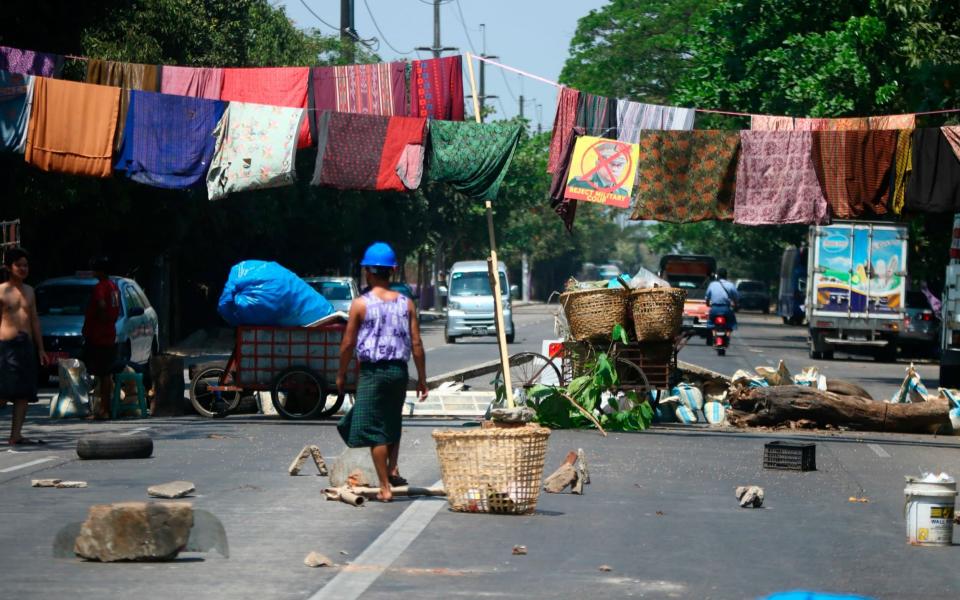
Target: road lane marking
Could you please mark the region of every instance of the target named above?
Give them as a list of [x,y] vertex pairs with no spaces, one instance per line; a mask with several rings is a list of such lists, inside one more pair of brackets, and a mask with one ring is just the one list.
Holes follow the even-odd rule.
[[37,459],[32,461],[11,467],[0,469],[0,473],[6,473],[21,469],[26,468],[44,463],[55,459],[52,457],[45,458]]
[[880,446],[871,442],[868,446],[878,457],[883,458],[889,458],[892,456]]
[[124,436],[133,435],[150,429],[150,427],[141,427],[119,434]]
[[[319,600],[325,598],[335,598],[339,600],[353,600],[361,597],[383,572],[388,569],[426,527],[440,509],[448,504],[444,498],[428,498],[415,501],[375,540],[351,563],[351,567],[368,567],[355,570],[341,571],[322,588],[309,598],[312,600]],[[443,481],[438,481],[435,486],[441,485]]]

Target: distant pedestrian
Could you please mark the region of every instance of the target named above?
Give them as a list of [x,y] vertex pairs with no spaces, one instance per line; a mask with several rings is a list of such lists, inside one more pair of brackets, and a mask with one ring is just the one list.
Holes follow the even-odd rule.
[[0,407],[4,407],[8,402],[13,402],[13,412],[9,445],[43,444],[43,440],[30,440],[20,435],[25,420],[28,404],[37,401],[38,364],[45,366],[48,360],[43,346],[34,290],[24,282],[29,273],[29,255],[23,248],[16,247],[6,250],[3,260],[7,281],[0,283]]
[[97,377],[97,383],[99,403],[90,418],[99,420],[109,418],[109,409],[114,389],[113,376],[118,357],[116,321],[120,313],[120,299],[118,286],[108,277],[109,261],[106,257],[98,257],[90,263],[98,282],[94,288],[86,310],[82,332],[84,340],[83,357],[87,372]]
[[378,499],[388,503],[392,498],[391,486],[406,485],[406,480],[399,475],[398,460],[402,415],[408,380],[408,361],[412,355],[418,374],[417,390],[421,402],[427,397],[425,355],[420,335],[416,310],[412,300],[389,288],[390,277],[397,266],[396,254],[388,244],[378,242],[368,248],[361,262],[369,290],[352,302],[340,352],[340,364],[336,382],[339,393],[343,393],[348,366],[355,353],[360,365],[359,379],[353,407],[339,422],[338,429],[348,447],[370,447],[380,486]]

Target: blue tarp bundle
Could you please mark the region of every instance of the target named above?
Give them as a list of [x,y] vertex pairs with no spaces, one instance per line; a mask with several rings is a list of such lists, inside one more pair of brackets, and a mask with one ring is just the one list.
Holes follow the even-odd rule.
[[294,273],[275,262],[249,260],[233,265],[218,304],[218,313],[231,325],[294,326],[306,326],[332,313],[334,308],[324,297]]

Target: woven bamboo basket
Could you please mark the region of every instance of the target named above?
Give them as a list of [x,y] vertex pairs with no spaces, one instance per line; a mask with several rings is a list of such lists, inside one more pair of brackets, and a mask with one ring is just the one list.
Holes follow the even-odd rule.
[[443,484],[451,510],[465,512],[481,512],[507,514],[527,514],[535,509],[541,487],[549,429],[533,425],[516,428],[498,428],[463,431],[437,430],[433,432],[439,459]]
[[638,342],[661,341],[671,341],[679,334],[682,323],[683,309],[686,293],[683,289],[661,287],[635,290],[630,294],[631,310],[636,338]]
[[600,289],[571,291],[560,295],[560,301],[568,321],[571,337],[577,341],[584,341],[601,338],[609,339],[615,325],[624,324],[628,318],[629,292],[621,288],[604,288]]

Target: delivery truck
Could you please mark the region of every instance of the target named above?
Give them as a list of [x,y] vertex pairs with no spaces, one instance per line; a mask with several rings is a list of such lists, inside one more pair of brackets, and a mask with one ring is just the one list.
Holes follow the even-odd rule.
[[835,350],[851,353],[873,355],[877,360],[890,361],[896,359],[898,331],[905,315],[908,229],[903,225],[888,223],[847,221],[825,226],[815,226],[810,228],[805,309],[809,330],[809,356],[816,359],[832,359]]

